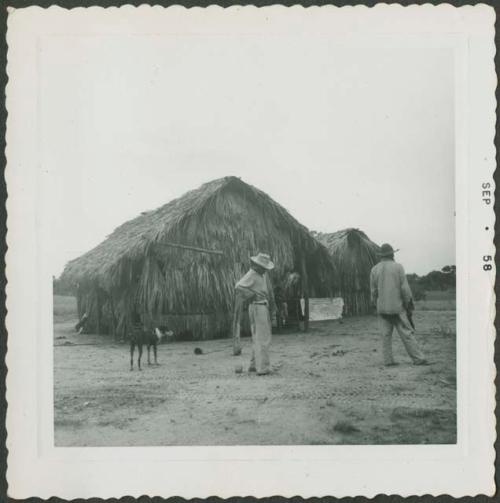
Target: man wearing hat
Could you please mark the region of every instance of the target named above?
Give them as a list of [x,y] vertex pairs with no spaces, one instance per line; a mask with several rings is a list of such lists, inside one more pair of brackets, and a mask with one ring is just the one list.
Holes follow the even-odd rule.
[[383,338],[383,359],[386,366],[395,365],[392,349],[392,334],[394,327],[397,330],[409,355],[415,365],[427,364],[425,357],[416,339],[412,330],[401,317],[401,313],[413,307],[412,293],[408,283],[404,269],[402,265],[394,261],[395,250],[388,244],[383,244],[380,249],[379,255],[381,259],[372,269],[370,279],[372,303],[376,306]]
[[256,371],[258,375],[270,374],[270,364],[269,351],[271,340],[271,312],[274,312],[274,299],[272,287],[267,272],[273,269],[274,265],[269,256],[264,253],[259,253],[251,258],[251,269],[236,283],[236,293],[240,301],[249,301],[249,315],[252,337],[253,348],[249,371]]

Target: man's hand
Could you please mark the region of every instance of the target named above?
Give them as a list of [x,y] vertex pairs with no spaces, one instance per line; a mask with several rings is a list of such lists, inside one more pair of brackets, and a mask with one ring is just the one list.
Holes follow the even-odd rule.
[[413,301],[413,299],[410,299],[407,304],[406,309],[405,307],[407,317],[412,329],[415,330],[415,325],[413,321],[413,312],[415,308]]

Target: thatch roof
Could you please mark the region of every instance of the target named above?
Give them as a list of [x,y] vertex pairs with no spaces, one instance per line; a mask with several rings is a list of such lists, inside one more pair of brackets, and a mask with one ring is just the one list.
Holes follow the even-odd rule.
[[[249,255],[260,251],[269,252],[276,264],[275,278],[297,269],[300,258],[304,256],[312,290],[324,294],[331,284],[333,269],[327,250],[310,235],[308,230],[265,193],[235,177],[226,177],[209,182],[155,210],[147,212],[117,228],[109,237],[91,251],[68,263],[63,273],[64,278],[79,284],[82,292],[99,290],[102,296],[110,300],[112,310],[122,312],[122,318],[133,304],[154,317],[158,313],[178,315],[231,312],[234,284],[248,266]],[[168,247],[164,243],[175,243],[222,251],[224,256],[196,252]]]
[[369,239],[363,231],[352,227],[332,233],[311,232],[313,236],[328,249],[339,275],[337,283],[337,294],[344,298],[344,311],[346,315],[365,314],[371,311],[370,300],[370,291],[369,278],[371,269],[379,260],[379,246]]

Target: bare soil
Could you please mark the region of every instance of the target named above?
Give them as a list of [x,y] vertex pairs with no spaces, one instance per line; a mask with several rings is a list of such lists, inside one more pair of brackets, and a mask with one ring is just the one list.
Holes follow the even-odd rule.
[[[349,318],[339,321],[312,323],[309,333],[295,332],[273,335],[272,353],[273,375],[257,376],[246,371],[251,347],[249,339],[243,339],[243,355],[234,357],[230,340],[172,343],[159,346],[159,366],[147,365],[146,350],[143,356],[143,371],[129,371],[129,350],[127,345],[102,336],[75,334],[72,301],[55,298],[54,370],[55,394],[55,441],[57,446],[103,446],[357,444],[439,444],[456,442],[455,310],[433,310],[430,301],[413,315],[419,339],[432,364],[428,366],[413,366],[398,336],[394,334],[395,357],[401,365],[388,368],[381,366],[381,344],[376,316]],[[243,373],[237,374],[234,368],[243,364]],[[194,355],[194,347],[202,348],[203,354]]]

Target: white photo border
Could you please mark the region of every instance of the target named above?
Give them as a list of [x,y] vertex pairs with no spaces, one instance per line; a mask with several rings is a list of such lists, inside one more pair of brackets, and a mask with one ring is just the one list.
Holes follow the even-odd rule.
[[[493,238],[495,219],[493,204],[484,202],[483,183],[493,184],[495,165],[495,87],[494,9],[485,5],[455,8],[450,5],[405,7],[381,4],[374,7],[257,7],[249,6],[193,8],[155,6],[72,9],[32,7],[10,11],[8,21],[7,147],[6,160],[8,250],[6,255],[8,352],[7,357],[7,431],[9,496],[16,498],[57,496],[65,499],[148,495],[194,497],[251,495],[256,496],[374,496],[378,494],[463,496],[494,493],[495,390],[494,383],[495,268],[484,270],[487,256],[495,257]],[[216,33],[221,30],[237,33],[300,33],[304,36],[334,36],[339,45],[396,44],[453,48],[455,56],[456,158],[457,353],[457,445],[181,447],[59,448],[53,447],[52,316],[52,279],[46,256],[50,251],[45,235],[44,201],[47,181],[39,161],[40,111],[36,85],[41,71],[39,55],[46,37],[133,33],[137,35],[188,33]]]

